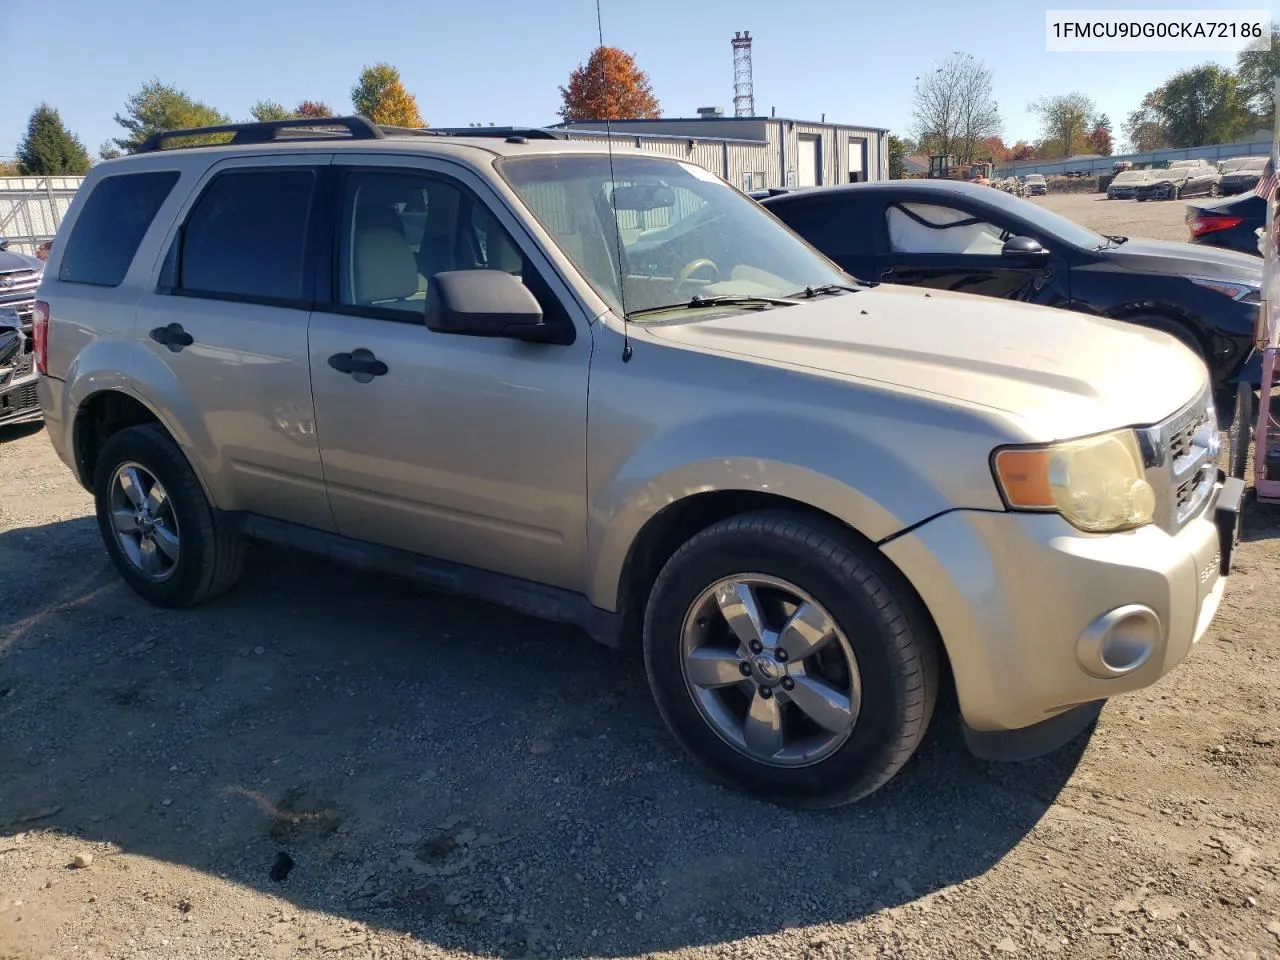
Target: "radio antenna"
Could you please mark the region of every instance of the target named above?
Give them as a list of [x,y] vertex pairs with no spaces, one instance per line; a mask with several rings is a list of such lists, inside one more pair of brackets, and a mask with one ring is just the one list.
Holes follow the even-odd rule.
[[601,0],[596,0],[599,58],[605,105],[606,141],[610,179],[610,203],[614,224],[615,253],[619,280],[619,297],[623,316],[624,340],[622,358],[624,363],[631,361],[633,352],[629,336],[629,322],[625,301],[625,277],[621,244],[621,232],[616,203],[616,182],[613,159],[611,122],[609,115],[612,111],[612,105],[608,93],[608,76],[605,66],[604,45],[601,10]]

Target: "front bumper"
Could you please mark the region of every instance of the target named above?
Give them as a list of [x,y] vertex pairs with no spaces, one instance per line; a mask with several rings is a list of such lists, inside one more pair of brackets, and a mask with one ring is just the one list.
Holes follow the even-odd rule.
[[[986,745],[980,753],[1027,756],[1054,749],[1080,729],[1071,718],[1086,715],[1108,698],[1150,686],[1179,664],[1208,628],[1220,604],[1237,534],[1242,485],[1222,482],[1202,514],[1172,536],[1154,526],[1112,535],[1085,535],[1054,514],[952,511],[882,546],[883,551],[914,585],[935,620],[950,660],[964,724]],[[1139,631],[1146,652],[1119,672],[1104,668],[1098,658],[1099,628],[1118,612],[1144,611]]]

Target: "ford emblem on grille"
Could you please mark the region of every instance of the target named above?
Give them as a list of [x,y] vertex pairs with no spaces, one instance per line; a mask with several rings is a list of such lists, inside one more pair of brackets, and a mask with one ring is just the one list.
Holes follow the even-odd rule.
[[0,277],[0,287],[10,288],[16,284],[16,280],[8,276],[4,277]]

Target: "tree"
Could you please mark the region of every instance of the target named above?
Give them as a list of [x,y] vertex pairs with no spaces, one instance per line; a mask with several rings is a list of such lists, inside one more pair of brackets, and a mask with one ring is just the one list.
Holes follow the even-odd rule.
[[[124,114],[116,114],[114,120],[126,130],[126,136],[114,139],[114,145],[126,152],[134,152],[153,134],[161,131],[220,125],[230,123],[230,118],[209,105],[195,100],[182,91],[154,79],[147,83],[127,101]],[[209,142],[219,142],[215,136]]]
[[82,175],[88,172],[92,162],[83,143],[64,126],[58,111],[43,103],[34,110],[29,119],[26,135],[17,148],[18,167],[23,176],[36,176]]
[[906,155],[904,139],[889,133],[887,140],[887,145],[889,172],[890,179],[903,179],[905,175],[905,166],[904,159]]
[[1023,161],[1030,160],[1035,158],[1035,149],[1024,141],[1017,141],[1010,150],[1009,160],[1014,161]]
[[291,119],[320,119],[334,116],[332,109],[322,101],[303,100],[292,111],[277,102],[270,100],[258,100],[251,109],[251,115],[255,121],[267,121]]
[[0,177],[16,177],[21,175],[17,161],[6,161],[0,160]]
[[304,100],[295,107],[295,115],[300,118],[317,119],[332,117],[334,113],[331,107],[323,101]]
[[1275,85],[1280,76],[1280,21],[1272,25],[1271,44],[1264,50],[1243,51],[1237,55],[1237,79],[1239,91],[1247,106],[1259,120],[1260,125],[1271,125],[1273,117]]
[[1122,127],[1127,141],[1128,149],[1133,152],[1147,152],[1170,146],[1171,142],[1168,131],[1165,126],[1161,109],[1163,94],[1163,87],[1146,94],[1139,108],[1129,113]]
[[1000,136],[994,136],[986,138],[982,142],[982,153],[987,157],[995,161],[1003,161],[1009,159],[1010,150],[1004,143]]
[[1205,64],[1176,73],[1163,87],[1157,109],[1173,147],[1192,147],[1230,142],[1243,134],[1250,121],[1245,101],[1239,89],[1239,80],[1233,72],[1213,64]]
[[1028,105],[1028,109],[1040,117],[1042,129],[1041,145],[1037,152],[1042,158],[1066,157],[1085,151],[1090,119],[1094,114],[1095,107],[1091,98],[1077,90],[1064,95],[1044,96]]
[[377,124],[402,127],[423,128],[427,126],[420,113],[414,96],[405,89],[397,69],[387,63],[378,63],[363,69],[357,82],[350,91],[355,112]]
[[558,114],[566,121],[630,119],[652,119],[660,116],[660,106],[653,93],[647,74],[637,66],[633,56],[618,48],[601,46],[596,48],[585,63],[571,72],[567,87],[559,87],[563,102]]
[[1001,122],[997,103],[994,98],[991,72],[983,63],[967,53],[956,52],[936,66],[932,71],[917,79],[914,89],[912,115],[920,147],[932,153],[955,156],[959,163],[971,162],[984,139],[1000,134]]
[[1104,156],[1111,156],[1113,152],[1112,124],[1107,114],[1102,114],[1093,120],[1092,129],[1086,139],[1087,146],[1091,152]]
[[276,101],[268,100],[259,100],[251,107],[250,112],[253,119],[260,122],[289,119],[294,118],[295,114]]
[[123,155],[122,151],[115,146],[109,139],[103,143],[99,148],[98,156],[100,160],[108,160],[115,159]]

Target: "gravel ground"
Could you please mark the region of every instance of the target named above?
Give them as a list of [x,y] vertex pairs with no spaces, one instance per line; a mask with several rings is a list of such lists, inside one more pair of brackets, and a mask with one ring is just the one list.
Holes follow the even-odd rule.
[[[862,805],[826,813],[787,812],[706,783],[670,742],[648,697],[640,665],[561,628],[314,560],[258,548],[237,591],[199,611],[175,613],[147,608],[109,570],[84,494],[37,429],[0,434],[0,958],[548,957],[1280,957],[1280,721],[1275,627],[1280,613],[1280,515],[1254,508],[1220,619],[1182,667],[1152,690],[1111,702],[1092,733],[1050,757],[1019,765],[984,764],[967,754],[945,704],[922,750],[897,779]],[[1041,201],[1106,230],[1178,238],[1181,204],[1109,203],[1082,196]]]
[[1184,222],[1186,203],[1170,201],[1108,201],[1103,194],[1059,194],[1050,196],[1031,198],[1031,201],[1077,221],[1101,233],[1127,235],[1165,240],[1188,241],[1189,233]]

